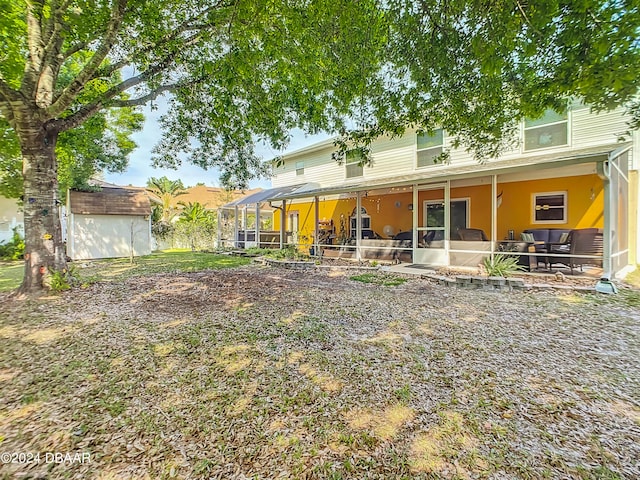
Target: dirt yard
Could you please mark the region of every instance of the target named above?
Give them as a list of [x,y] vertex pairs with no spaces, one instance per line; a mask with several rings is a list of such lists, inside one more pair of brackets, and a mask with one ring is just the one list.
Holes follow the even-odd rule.
[[611,296],[545,292],[500,293],[449,289],[415,277],[404,282],[379,274],[365,276],[366,283],[349,278],[355,272],[332,271],[296,272],[266,267],[250,266],[226,270],[154,275],[92,285],[39,301],[16,301],[0,295],[0,478],[156,479],[171,478],[270,479],[513,478],[640,479],[640,313],[636,296]]

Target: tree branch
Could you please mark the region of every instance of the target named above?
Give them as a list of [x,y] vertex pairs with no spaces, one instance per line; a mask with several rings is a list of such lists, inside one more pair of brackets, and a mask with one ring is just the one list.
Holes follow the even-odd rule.
[[[208,8],[198,14],[194,17],[187,20],[176,28],[171,30],[170,34],[157,41],[152,45],[147,45],[140,49],[133,52],[129,55],[117,62],[107,66],[99,70],[98,76],[108,77],[116,71],[130,64],[135,58],[143,56],[175,40],[182,34],[189,31],[194,31],[196,32],[186,39],[187,44],[196,38],[200,31],[213,25],[211,22],[193,23],[209,13],[219,8],[224,8],[236,3],[238,0],[231,0],[228,5],[221,1],[215,5]],[[70,53],[68,56],[65,51],[65,58],[74,53],[85,47],[85,45],[78,45],[69,49]]]
[[58,75],[63,59],[60,54],[64,40],[62,33],[65,27],[63,16],[64,12],[55,0],[52,4],[52,12],[47,25],[45,37],[49,36],[44,47],[42,65],[40,69],[36,86],[35,99],[37,105],[41,108],[46,108],[52,103],[55,85],[55,81]]
[[43,48],[42,41],[42,32],[40,22],[43,7],[42,0],[29,0],[27,3],[27,41],[29,56],[25,64],[25,69],[22,82],[23,93],[30,95],[36,82],[38,73],[41,69]]
[[98,69],[110,51],[116,39],[124,14],[127,4],[127,0],[117,0],[112,8],[111,17],[104,35],[100,44],[92,57],[82,70],[75,78],[62,92],[55,101],[46,111],[49,117],[53,118],[58,116],[72,104],[84,86],[92,77]]
[[62,52],[63,60],[65,60],[74,54],[84,49],[88,46],[89,42],[79,42],[69,47],[66,51]]
[[154,100],[161,94],[168,91],[174,91],[181,85],[177,84],[170,84],[166,85],[163,85],[155,89],[151,92],[143,96],[134,99],[122,100],[116,100],[109,102],[108,107],[128,107],[143,106],[148,102]]

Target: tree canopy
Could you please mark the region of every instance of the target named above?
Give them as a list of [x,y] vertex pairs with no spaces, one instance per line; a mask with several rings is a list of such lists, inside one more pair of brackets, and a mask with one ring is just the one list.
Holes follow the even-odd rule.
[[514,0],[483,1],[395,0],[387,4],[386,18],[389,26],[389,35],[384,51],[384,68],[379,71],[374,95],[369,98],[369,108],[356,129],[345,134],[342,150],[355,143],[365,146],[382,133],[401,133],[408,125],[426,129],[443,128],[453,135],[455,144],[466,146],[481,159],[491,158],[507,147],[520,118],[541,116],[546,109],[563,110],[571,100],[584,102],[597,111],[623,106],[632,114],[631,129],[640,127],[640,103],[638,99],[640,77],[640,5],[634,0],[544,0],[528,1]]

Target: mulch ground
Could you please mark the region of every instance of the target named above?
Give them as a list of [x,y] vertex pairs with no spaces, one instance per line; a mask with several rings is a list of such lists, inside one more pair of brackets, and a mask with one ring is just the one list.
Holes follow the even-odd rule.
[[0,478],[219,478],[223,479],[268,478],[447,478],[640,478],[640,311],[623,297],[539,291],[502,293],[451,289],[414,276],[399,286],[384,282],[364,283],[350,279],[351,272],[322,269],[300,272],[254,265],[237,269],[137,277],[118,283],[100,283],[41,300],[20,301],[0,296]]

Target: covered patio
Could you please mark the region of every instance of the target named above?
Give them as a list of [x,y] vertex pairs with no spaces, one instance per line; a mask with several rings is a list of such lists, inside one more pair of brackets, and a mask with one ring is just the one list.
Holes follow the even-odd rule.
[[[516,256],[526,270],[556,270],[567,268],[570,273],[588,266],[599,268],[602,275],[608,278],[628,265],[629,240],[628,233],[629,181],[627,172],[630,146],[625,145],[617,149],[584,149],[564,158],[551,155],[453,168],[446,165],[430,170],[427,179],[424,172],[366,182],[320,188],[313,184],[301,184],[267,190],[225,205],[223,211],[234,211],[234,236],[226,243],[237,248],[249,245],[281,247],[293,246],[314,256],[409,263],[434,267],[477,267],[485,257],[500,254]],[[273,214],[272,229],[262,231],[258,221],[250,231],[242,225],[243,212],[253,211],[259,219],[266,209]],[[590,231],[589,244],[576,251],[577,239],[585,236]]]

